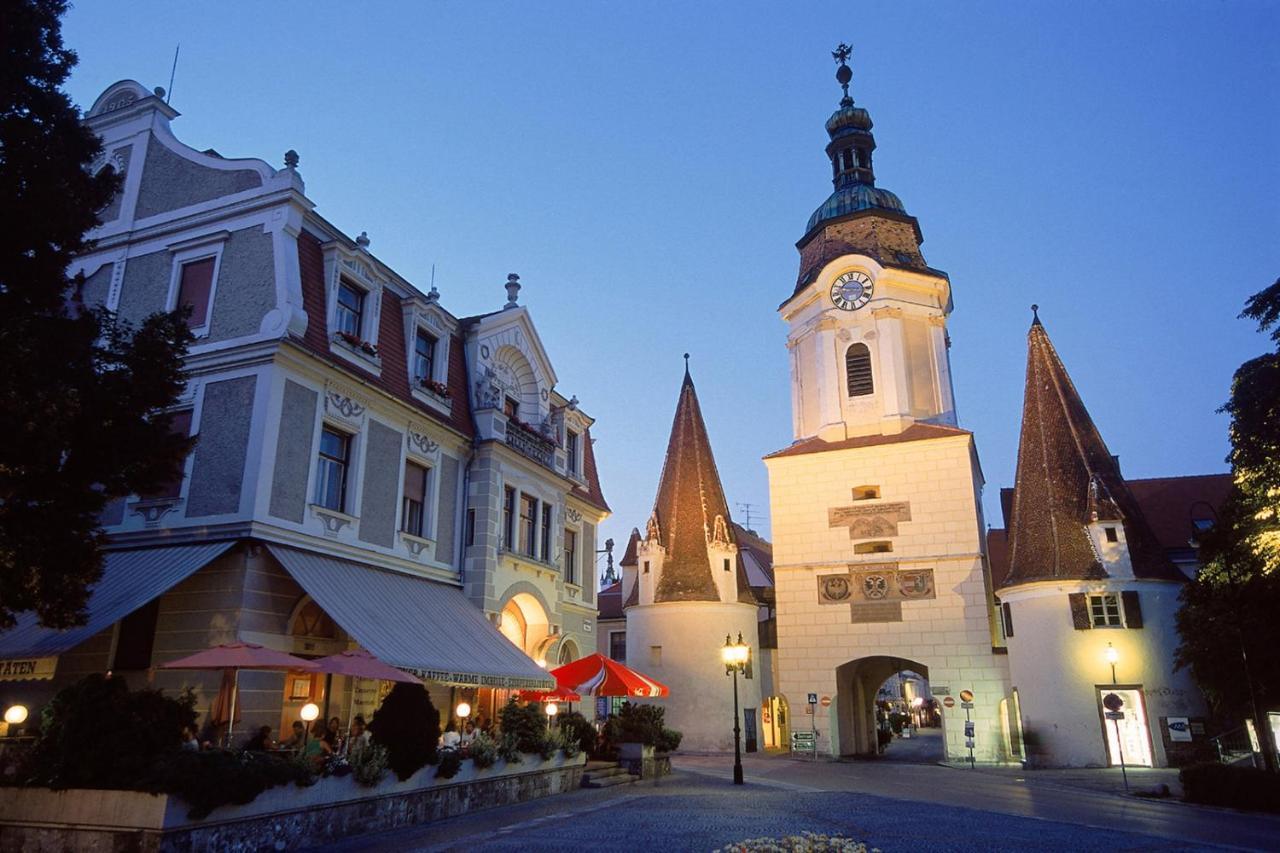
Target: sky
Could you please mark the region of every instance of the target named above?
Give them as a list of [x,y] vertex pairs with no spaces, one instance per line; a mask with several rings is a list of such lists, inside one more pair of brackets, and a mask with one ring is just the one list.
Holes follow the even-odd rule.
[[558,389],[595,418],[595,453],[612,516],[602,528],[621,548],[652,508],[687,351],[722,479],[735,517],[768,534],[768,481],[761,457],[792,442],[785,326],[775,311],[794,286],[803,226],[831,190],[823,124],[840,99],[830,52],[842,40],[853,45],[851,95],[875,120],[877,185],[894,191],[922,225],[926,261],[950,274],[956,307],[948,326],[960,424],[975,433],[986,485],[986,522],[1001,527],[998,491],[1014,481],[1030,310],[1033,302],[1108,445],[1129,478],[1225,472],[1228,421],[1218,413],[1238,364],[1266,350],[1266,339],[1237,317],[1246,298],[1280,276],[1280,50],[1280,2],[661,3],[296,3],[82,2],[64,20],[64,39],[81,57],[67,88],[82,109],[119,78],[168,87],[176,44],[182,45],[171,97],[178,139],[232,157],[258,156],[277,166],[291,147],[319,213],[351,235],[367,230],[375,256],[426,291],[434,264],[443,306],[459,317],[501,308],[507,273],[519,272],[528,306],[559,377]]

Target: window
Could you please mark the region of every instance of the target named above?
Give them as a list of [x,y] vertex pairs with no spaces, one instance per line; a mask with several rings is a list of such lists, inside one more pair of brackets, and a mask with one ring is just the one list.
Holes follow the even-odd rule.
[[[185,459],[180,463],[173,479],[163,484],[155,491],[144,496],[149,499],[177,499],[180,495],[185,476]],[[187,410],[171,413],[171,429],[172,433],[183,436],[190,436],[192,421],[192,410]]]
[[345,505],[345,493],[350,452],[351,436],[326,426],[322,431],[319,456],[316,503],[328,509],[341,512]]
[[567,468],[569,472],[575,474],[579,472],[579,447],[580,437],[578,433],[571,430],[567,430],[566,435],[566,448]]
[[552,505],[544,502],[542,505],[542,524],[540,554],[542,561],[549,562],[552,558],[552,545],[551,538],[553,510],[552,512]]
[[1110,526],[1104,528],[1105,540],[1110,543],[1118,542],[1118,534],[1116,528],[1111,526]]
[[465,543],[467,547],[471,547],[475,545],[476,522],[476,510],[473,508],[467,510],[465,533]]
[[662,646],[649,646],[649,665],[654,667],[661,666],[662,650]]
[[864,485],[853,488],[853,500],[871,500],[880,498],[880,487],[876,485]]
[[728,558],[723,559],[723,570],[726,572],[731,572],[730,561]]
[[857,543],[854,547],[854,554],[888,553],[893,551],[893,546],[891,541],[874,541],[873,542]]
[[152,656],[160,602],[157,598],[127,616],[119,623],[112,669],[119,670],[145,670],[151,666]]
[[626,631],[611,631],[609,641],[609,653],[610,659],[619,662],[625,663],[626,657]]
[[516,492],[514,488],[509,486],[505,488],[503,518],[503,545],[506,551],[514,550],[514,523]]
[[1088,596],[1090,618],[1092,627],[1096,628],[1115,627],[1123,627],[1119,601],[1119,597],[1115,594],[1103,594]]
[[519,545],[521,553],[531,557],[536,557],[536,532],[537,500],[528,495],[521,495],[520,508],[520,540]]
[[343,281],[339,283],[335,316],[337,332],[348,334],[361,339],[364,310],[365,292]]
[[643,561],[643,573],[647,574],[650,573],[650,561]]
[[207,327],[209,320],[210,299],[212,292],[215,258],[209,257],[182,264],[176,308],[190,308],[190,313],[187,319],[188,326],[193,330]]
[[564,530],[564,558],[563,570],[564,580],[568,583],[576,583],[575,575],[577,544],[577,535],[576,531],[569,529]]
[[874,391],[870,352],[865,343],[855,343],[849,347],[846,353],[846,367],[848,396],[853,397],[871,395]]
[[432,380],[434,376],[434,356],[437,339],[422,329],[418,329],[415,337],[414,350],[414,379],[419,382]]
[[412,462],[407,462],[405,467],[401,530],[414,536],[425,537],[427,528],[425,514],[425,510],[428,480],[428,469]]

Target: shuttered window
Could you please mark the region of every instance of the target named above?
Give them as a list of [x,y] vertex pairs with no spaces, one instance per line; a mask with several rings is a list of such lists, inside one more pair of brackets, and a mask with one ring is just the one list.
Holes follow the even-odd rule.
[[1143,623],[1139,593],[1135,591],[1122,591],[1121,598],[1125,627],[1131,629],[1142,629]]
[[1005,637],[1010,638],[1014,636],[1013,623],[1010,604],[1004,601],[1001,605]]
[[871,358],[869,349],[864,343],[855,343],[848,348],[846,355],[847,388],[849,397],[865,396],[874,393],[874,387],[871,364]]

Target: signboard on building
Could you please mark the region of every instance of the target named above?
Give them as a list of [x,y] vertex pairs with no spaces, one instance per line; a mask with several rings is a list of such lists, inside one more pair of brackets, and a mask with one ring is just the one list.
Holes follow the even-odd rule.
[[1185,717],[1167,717],[1166,721],[1170,742],[1190,742],[1193,740],[1189,718]]
[[791,734],[791,748],[793,752],[803,752],[816,753],[816,736],[814,732],[810,731],[793,731]]

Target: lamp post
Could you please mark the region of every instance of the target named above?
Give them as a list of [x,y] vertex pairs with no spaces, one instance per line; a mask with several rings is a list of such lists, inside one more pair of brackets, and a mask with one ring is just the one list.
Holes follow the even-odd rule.
[[726,635],[726,641],[722,651],[722,659],[726,668],[726,675],[732,674],[733,680],[734,712],[734,774],[733,783],[737,785],[743,784],[743,771],[741,761],[741,735],[737,677],[739,672],[744,672],[749,658],[750,649],[744,642],[740,632],[736,643],[731,640],[730,635]]
[[469,717],[472,710],[471,705],[467,702],[463,701],[458,704],[455,709],[455,715],[463,726]]
[[548,729],[550,730],[553,726],[555,716],[557,715],[559,710],[558,705],[555,701],[547,701],[544,707],[545,713],[548,719]]
[[[1103,699],[1104,706],[1107,710],[1107,716],[1111,717],[1115,728],[1117,750],[1120,762],[1125,791],[1128,793],[1127,771],[1123,754],[1123,748],[1119,725],[1119,721],[1123,716],[1122,708],[1124,703],[1116,693],[1112,693]],[[1106,659],[1111,668],[1113,686],[1117,686],[1116,667],[1119,655],[1117,651],[1109,641],[1106,652]]]
[[316,720],[319,715],[319,707],[314,703],[307,702],[300,710],[300,717],[306,724],[304,727],[304,748],[309,738],[309,733],[312,723]]

